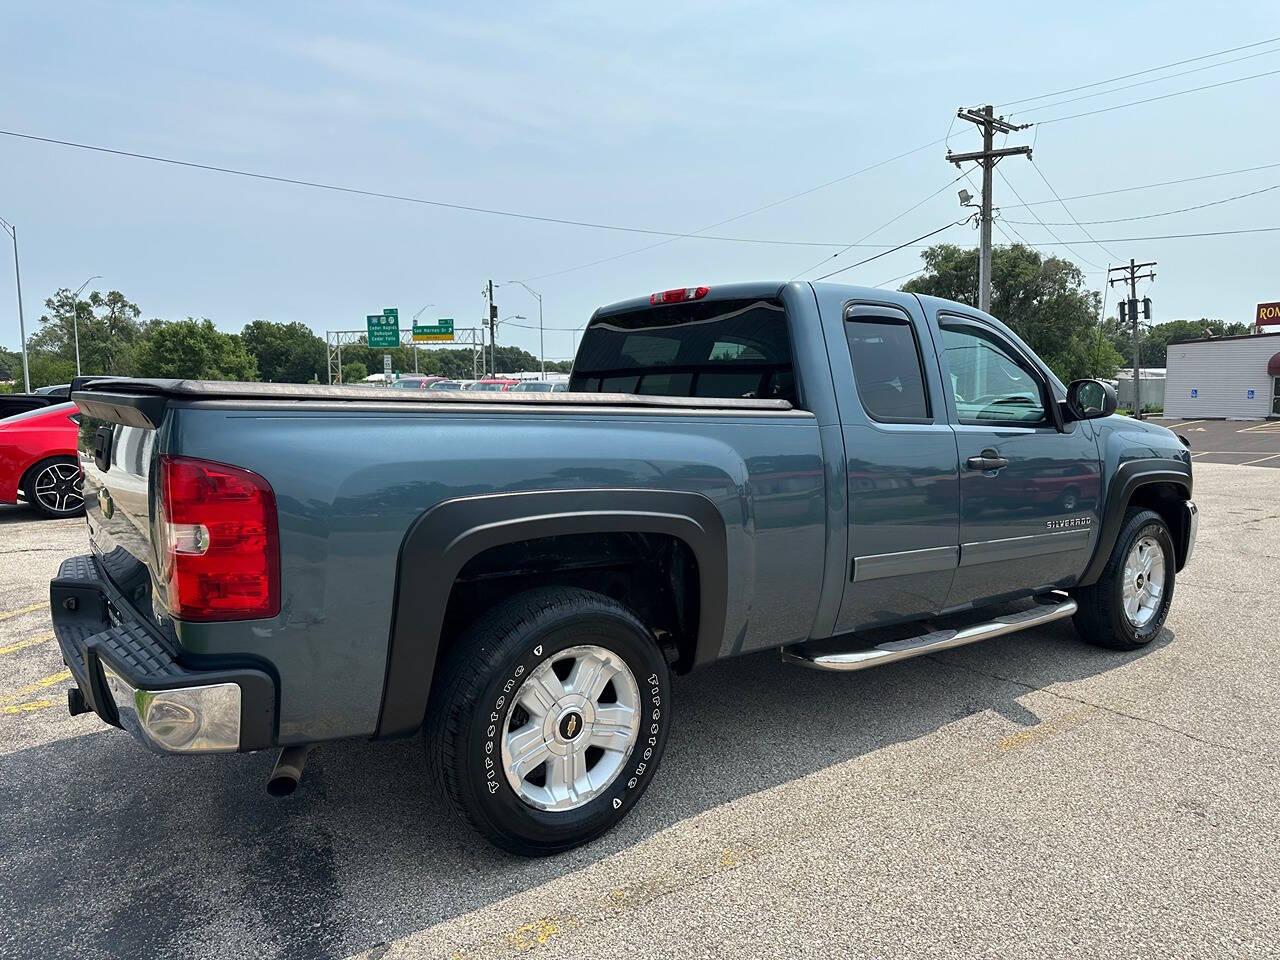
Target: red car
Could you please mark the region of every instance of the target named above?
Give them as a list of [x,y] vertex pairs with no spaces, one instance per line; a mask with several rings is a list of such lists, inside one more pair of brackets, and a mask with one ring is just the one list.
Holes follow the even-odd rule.
[[464,388],[474,391],[507,391],[519,383],[519,380],[504,378],[486,378],[477,381],[467,388]]
[[79,514],[84,510],[81,472],[77,456],[78,412],[74,403],[62,403],[26,412],[0,420],[0,503],[17,503],[22,498],[44,517],[67,517]]

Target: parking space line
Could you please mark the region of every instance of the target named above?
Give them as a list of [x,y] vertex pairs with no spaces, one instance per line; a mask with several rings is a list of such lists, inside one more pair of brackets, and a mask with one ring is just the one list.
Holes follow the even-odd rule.
[[1280,430],[1280,420],[1275,421],[1265,421],[1246,427],[1240,429],[1234,432],[1240,433],[1251,432],[1268,432]]
[[42,644],[54,638],[55,634],[52,632],[42,634],[4,646],[0,646],[0,655],[12,653],[24,649]]
[[0,698],[0,707],[7,706],[14,703],[31,694],[36,693],[43,689],[71,678],[71,673],[69,669],[65,669],[57,673],[40,679],[17,690],[12,693]]
[[29,613],[42,609],[46,609],[48,605],[47,601],[43,601],[26,607],[18,608],[13,610],[0,612],[0,621],[23,615]]
[[1267,460],[1274,459],[1280,456],[1280,454],[1273,454],[1239,464],[1240,466],[1251,465],[1261,463]]
[[15,705],[0,706],[0,715],[16,715],[22,713],[27,713],[42,709],[45,709],[54,705],[54,701],[46,699],[26,701]]

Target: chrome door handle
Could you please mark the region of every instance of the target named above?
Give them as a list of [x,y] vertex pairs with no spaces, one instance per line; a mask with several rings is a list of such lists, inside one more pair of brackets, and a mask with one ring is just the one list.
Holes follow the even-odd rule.
[[986,449],[978,456],[968,458],[966,464],[969,469],[980,471],[993,471],[1008,466],[1009,460],[1000,456],[995,449]]

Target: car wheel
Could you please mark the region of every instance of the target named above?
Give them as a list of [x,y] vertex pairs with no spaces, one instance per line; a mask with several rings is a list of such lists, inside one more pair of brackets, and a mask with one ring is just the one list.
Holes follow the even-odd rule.
[[84,505],[81,470],[75,458],[67,456],[60,456],[46,459],[35,464],[26,474],[22,486],[26,500],[38,513],[47,518],[62,518],[75,516],[84,512]]
[[1149,509],[1131,508],[1128,512],[1104,570],[1096,584],[1074,591],[1079,607],[1074,619],[1076,627],[1086,640],[1099,645],[1122,650],[1134,650],[1149,644],[1163,628],[1172,600],[1175,581],[1175,556],[1172,538],[1166,524],[1159,514]]
[[592,840],[621,821],[648,786],[662,756],[670,723],[669,669],[651,632],[626,608],[606,596],[582,589],[546,588],[517,595],[477,620],[451,646],[433,684],[426,733],[429,765],[455,810],[494,845],[525,857],[555,854]]

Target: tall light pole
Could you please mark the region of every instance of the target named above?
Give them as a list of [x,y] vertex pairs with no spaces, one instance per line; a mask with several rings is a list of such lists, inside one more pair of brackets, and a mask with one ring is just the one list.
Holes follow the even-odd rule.
[[24,385],[24,392],[30,393],[31,389],[28,362],[19,266],[18,251],[16,236],[16,226],[0,217],[0,224],[11,237],[13,245],[15,274],[20,330]]
[[525,290],[536,298],[539,304],[539,330],[540,352],[539,354],[541,371],[540,376],[545,381],[545,355],[543,329],[543,299],[541,294],[535,291],[522,281],[516,280],[506,282],[521,285]]
[[414,373],[418,374],[418,346],[416,341],[412,340],[412,327],[416,322],[418,318],[427,308],[437,305],[433,303],[428,303],[413,315],[411,322],[411,342],[413,349]]
[[496,321],[493,325],[493,333],[491,337],[490,348],[492,375],[497,378],[496,355],[496,327],[505,321],[516,319],[520,320],[527,319],[524,315],[514,314]]
[[72,297],[73,328],[75,345],[76,371],[77,377],[81,375],[81,368],[78,341],[78,299],[80,294],[90,282],[96,279],[101,279],[101,276],[95,275],[87,279],[77,290]]

